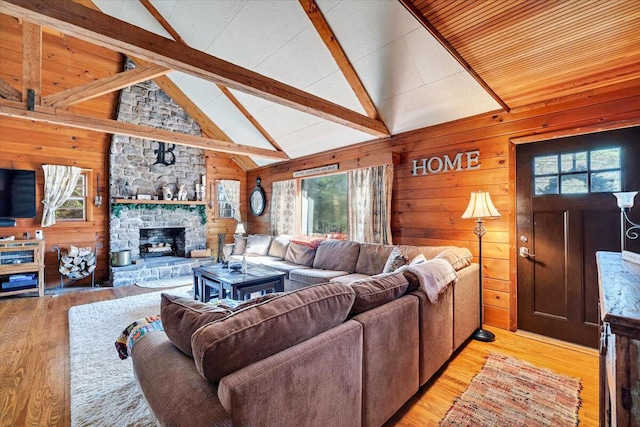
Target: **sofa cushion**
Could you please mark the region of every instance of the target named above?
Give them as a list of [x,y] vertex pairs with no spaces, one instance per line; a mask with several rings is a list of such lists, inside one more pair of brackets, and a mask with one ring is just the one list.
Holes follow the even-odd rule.
[[387,260],[394,247],[393,245],[386,245],[362,243],[361,242],[359,254],[355,269],[355,272],[371,276],[377,274],[382,273]]
[[269,256],[277,257],[283,259],[285,256],[290,242],[292,237],[288,235],[281,235],[273,238],[270,245],[268,253]]
[[267,255],[272,240],[272,236],[268,235],[249,235],[247,239],[247,243],[245,253],[245,255],[259,255],[263,256]]
[[232,255],[241,255],[245,253],[247,241],[247,238],[243,236],[234,236],[234,243]]
[[359,243],[351,241],[328,241],[321,242],[316,252],[313,267],[317,269],[344,271],[354,273],[360,247]]
[[197,329],[206,324],[219,320],[233,313],[231,310],[200,302],[188,298],[184,298],[162,293],[161,296],[161,317],[164,330],[166,334],[172,343],[185,354],[192,356],[191,341],[191,336]]
[[349,284],[357,280],[367,279],[372,276],[368,275],[359,273],[353,273],[347,275],[336,277],[330,280],[330,282],[335,283]]
[[336,326],[345,321],[355,299],[355,292],[348,286],[337,284],[326,284],[301,289],[236,312],[223,320],[201,327],[192,335],[192,347],[196,368],[205,379],[216,381],[233,372],[297,344]]
[[307,269],[294,270],[289,273],[289,280],[299,282],[308,285],[312,285],[326,283],[337,277],[350,274],[346,271],[325,270],[309,268]]
[[310,267],[313,266],[316,250],[308,247],[301,244],[296,243],[292,241],[289,245],[286,253],[284,259],[287,261],[304,266]]
[[456,271],[461,270],[461,269],[470,265],[473,257],[469,249],[460,247],[447,249],[438,254],[434,259],[444,259],[448,261],[453,266]]
[[401,247],[395,247],[391,252],[386,262],[382,271],[384,273],[389,273],[394,271],[405,265],[409,264],[411,259]]
[[350,285],[356,294],[354,305],[351,310],[351,314],[354,315],[374,308],[396,299],[404,294],[408,286],[408,282],[402,273],[391,273],[352,282]]
[[285,273],[288,280],[289,276],[289,272],[294,270],[310,268],[310,267],[305,266],[297,264],[284,260],[271,259],[263,261],[262,265]]

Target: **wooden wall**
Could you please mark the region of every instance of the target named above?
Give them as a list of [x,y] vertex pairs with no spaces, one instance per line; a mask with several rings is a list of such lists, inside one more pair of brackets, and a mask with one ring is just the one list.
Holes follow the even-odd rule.
[[[59,284],[56,253],[48,252],[52,246],[59,245],[66,249],[72,244],[78,246],[93,246],[97,240],[106,247],[99,252],[96,279],[107,275],[108,205],[106,198],[101,208],[92,207],[91,221],[59,223],[47,228],[41,228],[43,188],[44,178],[42,164],[72,165],[91,170],[94,178],[89,185],[91,200],[96,191],[96,175],[100,173],[102,192],[106,186],[108,152],[111,136],[107,134],[38,123],[4,117],[0,117],[0,167],[36,170],[36,190],[37,215],[35,219],[17,219],[17,227],[0,229],[0,234],[21,236],[25,232],[30,232],[33,237],[35,229],[42,229],[46,240],[45,270],[48,288]],[[117,73],[122,70],[122,55],[66,36],[62,37],[44,32],[43,36],[42,55],[42,92],[43,96]],[[0,14],[0,77],[14,86],[17,90],[22,90],[22,35],[21,24],[14,18]],[[113,119],[118,93],[116,92],[67,108],[71,112],[105,118]],[[81,284],[89,281],[85,279]]]
[[[105,199],[101,208],[92,207],[92,220],[87,222],[59,223],[47,228],[41,227],[42,205],[37,203],[37,215],[35,219],[17,219],[17,227],[0,228],[0,235],[12,235],[21,236],[25,231],[34,235],[35,229],[42,229],[46,240],[46,253],[45,258],[47,287],[53,287],[59,284],[56,254],[48,251],[56,244],[66,249],[72,244],[79,246],[93,246],[96,241],[103,243],[104,248],[99,254],[96,281],[108,277],[108,210],[107,195],[108,153],[112,135],[107,134],[0,117],[0,167],[35,170],[37,179],[36,192],[37,202],[43,199],[43,164],[72,165],[93,170],[93,180],[90,184],[91,201],[96,190],[96,173],[101,175],[101,192]],[[123,68],[123,59],[120,54],[59,34],[43,33],[43,46],[42,94],[46,95],[120,72]],[[20,22],[14,18],[0,14],[0,77],[14,86],[17,90],[22,90],[22,31]],[[241,190],[246,194],[246,173],[224,154],[206,151],[207,178],[209,182],[218,179],[237,179],[241,181]],[[66,108],[71,112],[105,118],[114,119],[119,93],[115,92]],[[235,220],[215,220],[214,209],[208,209],[207,241],[215,256],[217,252],[217,233],[226,233],[228,242],[233,241],[232,234],[235,229]],[[86,279],[77,283],[84,286],[88,283]],[[243,219],[246,218],[246,209],[243,205]]]
[[[591,91],[580,96],[514,110],[510,113],[496,112],[401,134],[369,144],[304,158],[283,164],[250,171],[247,175],[247,182],[252,184],[259,175],[267,196],[267,210],[262,217],[249,217],[248,233],[269,233],[271,182],[292,178],[293,171],[336,163],[340,163],[340,171],[383,163],[390,153],[399,153],[399,161],[395,169],[392,217],[392,233],[395,244],[428,245],[452,245],[468,247],[477,258],[478,248],[477,238],[472,231],[476,222],[460,218],[473,191],[489,191],[496,206],[502,215],[500,219],[485,221],[487,233],[483,239],[483,259],[485,320],[487,324],[507,329],[516,329],[515,220],[515,151],[511,138],[566,129],[572,129],[640,118],[640,81],[633,81],[603,90]],[[452,172],[412,177],[412,160],[447,155],[453,159],[456,153],[480,149],[480,170]]]

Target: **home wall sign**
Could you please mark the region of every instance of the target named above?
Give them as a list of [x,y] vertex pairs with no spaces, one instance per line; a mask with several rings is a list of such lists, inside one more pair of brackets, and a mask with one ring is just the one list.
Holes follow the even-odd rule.
[[333,164],[299,171],[294,171],[293,176],[295,178],[307,176],[314,175],[327,172],[336,171],[340,168],[338,164]]
[[176,160],[175,153],[173,152],[177,146],[174,144],[168,144],[169,146],[163,142],[158,142],[158,149],[154,150],[154,152],[157,156],[157,161],[153,164],[162,164],[168,166],[175,164]]
[[[480,157],[480,150],[472,150],[474,151],[461,152],[457,153],[452,159],[449,155],[436,156],[412,161],[412,174],[413,176],[434,174],[453,171],[470,170],[475,170],[480,168],[479,155]],[[463,165],[463,159],[467,160],[465,165]]]

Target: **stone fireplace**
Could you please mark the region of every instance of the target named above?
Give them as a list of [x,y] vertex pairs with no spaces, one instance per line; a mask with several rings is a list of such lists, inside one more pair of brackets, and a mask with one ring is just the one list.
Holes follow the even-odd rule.
[[[111,208],[109,222],[109,248],[111,252],[131,250],[131,258],[135,265],[110,268],[110,278],[114,287],[144,281],[190,274],[192,265],[200,265],[203,261],[189,258],[191,250],[206,248],[206,207],[202,204],[188,203],[195,200],[197,184],[201,184],[206,173],[206,157],[203,149],[170,144],[162,145],[155,141],[118,135],[113,135],[110,148],[109,189]],[[201,130],[197,123],[152,81],[147,81],[121,90],[117,116],[118,121],[145,125],[181,133],[200,136]],[[162,188],[169,187],[175,195],[182,185],[187,190],[187,202],[163,201]],[[134,68],[134,64],[127,60],[124,69]],[[163,158],[163,162],[159,153],[167,151],[172,155]]]

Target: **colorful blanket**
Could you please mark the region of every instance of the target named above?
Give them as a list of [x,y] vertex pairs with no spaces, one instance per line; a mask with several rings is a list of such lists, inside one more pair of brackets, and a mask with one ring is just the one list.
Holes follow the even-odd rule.
[[135,321],[125,328],[116,341],[115,346],[118,352],[120,359],[125,360],[131,353],[131,351],[136,342],[146,334],[152,331],[163,331],[163,327],[160,315],[155,315]]

